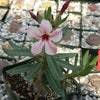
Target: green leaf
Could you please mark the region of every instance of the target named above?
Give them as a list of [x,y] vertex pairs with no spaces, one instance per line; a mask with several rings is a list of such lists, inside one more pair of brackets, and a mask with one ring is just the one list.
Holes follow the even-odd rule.
[[100,71],[91,71],[91,73],[100,73]]
[[47,18],[50,22],[51,18],[51,7],[49,7],[47,11]]
[[61,19],[60,23],[59,24],[59,25],[64,22],[65,22],[69,15],[69,13],[65,18]]
[[68,17],[67,15],[66,17],[61,20],[60,24],[64,22],[65,22]]
[[96,65],[96,64],[98,60],[99,56],[96,56],[89,64],[89,66],[93,65],[92,66]]
[[20,49],[15,49],[11,50],[3,48],[4,52],[9,55],[12,56],[29,56],[33,57],[33,55],[30,50],[26,48]]
[[89,62],[88,55],[89,57],[89,49],[84,55],[82,61],[82,68],[84,68],[84,70],[86,66]]
[[10,41],[9,41],[9,45],[10,44],[12,48],[17,49],[21,48],[21,46],[16,45],[14,42]]
[[44,18],[47,19],[47,11],[45,10],[44,14]]
[[35,66],[38,64],[24,64],[26,65],[22,65],[9,70],[7,70],[7,73],[13,74],[24,73],[22,72],[27,72]]
[[60,68],[56,62],[56,61],[53,56],[48,56],[47,60],[49,69],[50,69],[50,71],[55,79],[59,79],[58,80],[62,77],[63,77],[63,75]]
[[57,17],[59,18],[56,18],[53,24],[53,26],[58,27],[60,25],[61,21],[61,16]]
[[39,21],[40,23],[42,19],[41,18],[39,14],[39,12],[37,12],[37,17]]
[[47,79],[50,85],[55,92],[61,96],[64,97],[64,90],[62,86],[59,81],[54,78],[51,73],[48,67],[45,72]]
[[66,68],[74,71],[80,71],[81,69],[81,68],[74,65],[71,65],[69,62],[60,60],[58,59],[56,59],[56,61],[62,68]]
[[76,54],[74,65],[77,66],[78,58],[78,54]]
[[70,11],[67,13],[71,13],[77,15],[81,15],[83,13],[80,12]]
[[60,59],[70,58],[75,57],[77,53],[59,53],[54,56],[56,56]]
[[29,71],[25,77],[25,80],[29,81],[29,80],[33,79],[38,72],[39,72],[42,67],[42,63],[38,63],[34,65]]
[[63,34],[63,39],[67,34],[69,26],[67,24],[62,30]]
[[98,58],[98,56],[94,58],[86,68],[76,73],[72,73],[71,77],[72,76],[73,77],[82,76],[89,75],[87,74],[91,73],[91,71],[95,66],[97,62]]
[[84,70],[84,72],[80,75],[84,76],[90,73],[91,71],[95,66],[98,60],[98,56],[96,56],[89,64]]

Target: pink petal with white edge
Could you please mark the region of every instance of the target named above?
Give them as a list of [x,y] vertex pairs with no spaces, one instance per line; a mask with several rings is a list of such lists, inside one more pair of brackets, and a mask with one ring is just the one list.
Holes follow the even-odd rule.
[[49,21],[48,20],[44,20],[44,18],[41,22],[40,27],[43,33],[44,34],[48,34],[52,31],[52,27]]
[[40,40],[39,41],[34,43],[32,46],[32,47],[31,51],[33,55],[37,55],[37,54],[41,53],[42,50],[44,45],[44,41]]
[[53,31],[49,36],[50,36],[49,39],[55,42],[57,42],[61,40],[62,38],[62,31],[60,30],[55,30],[57,31]]
[[45,50],[47,54],[51,55],[55,55],[57,51],[57,49],[56,45],[55,45],[50,41],[45,41]]
[[29,28],[28,28],[27,32],[29,37],[39,39],[41,38],[41,34],[42,35],[37,27],[31,27]]

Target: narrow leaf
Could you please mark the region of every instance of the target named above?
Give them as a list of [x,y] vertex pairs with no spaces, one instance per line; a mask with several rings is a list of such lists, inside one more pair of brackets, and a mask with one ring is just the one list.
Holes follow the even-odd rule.
[[42,67],[42,63],[37,63],[36,65],[32,67],[32,70],[31,68],[25,77],[25,80],[29,81],[29,80],[33,79],[38,72],[39,72]]
[[45,74],[46,72],[46,76],[49,83],[53,90],[58,94],[63,97],[64,95],[64,90],[62,86],[59,81],[54,78],[51,73],[49,69],[50,68],[47,68]]
[[61,21],[61,16],[59,16],[56,20],[55,18],[54,25],[56,27],[58,27],[60,25]]
[[96,56],[89,64],[89,66],[93,65],[97,65],[96,64],[98,60],[99,56]]
[[83,13],[80,12],[70,11],[67,13],[71,13],[77,15],[81,15]]
[[77,66],[78,58],[78,54],[76,54],[74,65]]
[[89,75],[87,74],[91,73],[91,71],[95,66],[97,62],[98,58],[98,56],[94,58],[86,68],[86,69],[80,71],[76,73],[72,73],[71,77],[72,76],[73,77],[82,76]]
[[85,68],[87,63],[90,61],[88,61],[89,51],[87,51],[84,55],[82,61],[82,68]]
[[40,16],[38,11],[37,13],[37,17],[39,22],[41,22],[42,18]]
[[45,10],[44,14],[44,18],[47,19],[47,11]]
[[59,53],[54,56],[56,56],[60,59],[70,58],[75,57],[77,53]]
[[65,22],[68,17],[67,15],[66,17],[61,20],[60,24],[64,22]]
[[16,49],[10,50],[3,48],[4,52],[9,55],[12,56],[32,56],[33,58],[33,56],[30,50],[25,48],[23,49]]
[[61,67],[69,69],[75,71],[80,71],[81,69],[81,68],[74,65],[69,64],[69,62],[60,60],[58,59],[56,59],[56,61]]
[[50,22],[51,18],[51,7],[49,7],[47,11],[47,18]]
[[21,46],[16,45],[14,42],[10,41],[9,41],[9,45],[10,44],[12,48],[17,49],[21,48]]
[[22,65],[9,70],[7,70],[7,73],[13,74],[24,73],[22,72],[27,72],[32,68],[37,65],[35,64],[24,64],[26,65]]
[[50,69],[50,71],[55,79],[59,79],[58,80],[62,77],[63,77],[63,75],[60,68],[56,62],[56,61],[53,56],[48,56],[47,60],[49,69]]

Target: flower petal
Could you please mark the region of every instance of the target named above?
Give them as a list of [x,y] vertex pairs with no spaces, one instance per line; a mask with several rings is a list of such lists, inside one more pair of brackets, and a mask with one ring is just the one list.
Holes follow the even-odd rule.
[[41,38],[41,34],[42,35],[37,27],[31,27],[29,28],[28,28],[27,32],[29,37],[39,39]]
[[56,44],[55,46],[51,41],[45,41],[45,50],[47,54],[52,55],[56,54],[57,50]]
[[42,49],[44,45],[44,41],[40,40],[39,41],[34,43],[32,46],[32,47],[31,51],[33,55],[37,55],[37,54],[41,53]]
[[55,42],[57,42],[61,40],[62,36],[62,31],[60,30],[55,30],[57,31],[53,31],[50,35],[49,39]]
[[41,22],[40,27],[43,33],[44,34],[48,34],[52,31],[52,27],[49,21],[48,20],[44,20],[44,18]]

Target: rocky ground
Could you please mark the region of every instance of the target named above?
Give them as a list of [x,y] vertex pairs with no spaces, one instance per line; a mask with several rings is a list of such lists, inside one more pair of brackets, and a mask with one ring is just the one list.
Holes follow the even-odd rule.
[[[83,2],[82,4],[79,2],[71,2],[67,10],[66,11],[63,15],[64,18],[68,13],[69,11],[69,16],[65,23],[63,25],[69,24],[69,29],[68,34],[64,40],[59,43],[65,45],[70,45],[78,47],[75,49],[69,49],[64,46],[65,47],[58,47],[58,52],[77,52],[79,55],[79,60],[78,65],[80,65],[80,52],[81,48],[85,48],[100,49],[100,3],[92,4],[94,3],[87,3]],[[64,2],[59,0],[59,5],[57,6],[56,2],[55,1],[51,1],[47,2],[46,0],[28,0],[32,3],[27,2],[27,0],[26,1],[24,5],[20,3],[20,4],[17,3],[13,0],[13,2],[5,19],[2,19],[7,11],[7,9],[1,8],[0,9],[0,20],[2,20],[0,23],[0,56],[6,56],[8,55],[4,53],[2,49],[2,46],[10,49],[12,48],[9,45],[8,40],[12,40],[20,45],[23,44],[26,46],[31,45],[31,41],[26,34],[26,31],[29,25],[30,26],[37,25],[38,23],[31,18],[28,12],[29,10],[33,10],[34,14],[35,13],[39,10],[42,16],[44,9],[45,9],[49,6],[53,7],[52,8],[52,12],[55,17],[56,13],[56,8],[58,7],[58,11],[61,8]],[[85,77],[81,77],[80,80],[78,79],[83,85],[81,88],[81,90],[86,92],[88,91],[92,94],[96,94],[100,95],[100,91],[99,90],[100,86],[98,85],[100,82],[95,81],[92,80],[90,75],[89,75]],[[0,100],[9,100],[6,91],[3,81],[2,73],[0,73]],[[85,100],[97,100],[94,96],[94,98],[89,97],[89,95],[87,95]],[[92,79],[95,77],[94,79],[100,80],[99,79],[99,75],[95,76],[93,76]],[[24,58],[22,59],[16,58],[17,59],[17,63],[18,62],[28,58]],[[10,61],[9,64],[13,64],[15,62]],[[71,63],[73,63],[73,59],[70,59]],[[0,67],[3,66],[0,62]],[[3,62],[1,58],[0,60],[2,62]],[[90,84],[92,81],[92,85]],[[96,86],[94,85],[97,84]]]

